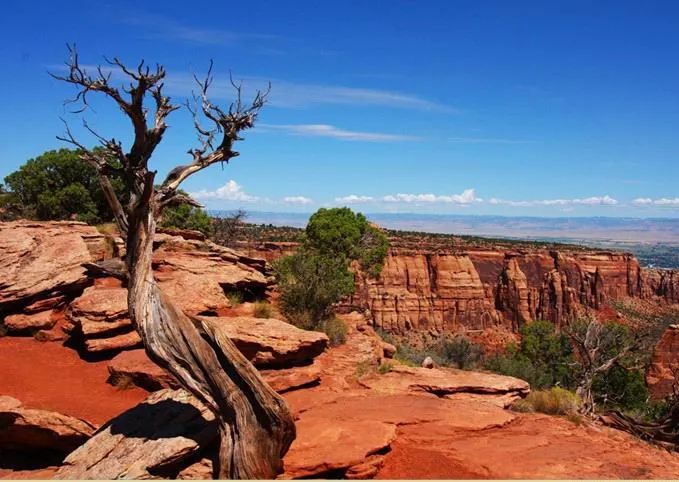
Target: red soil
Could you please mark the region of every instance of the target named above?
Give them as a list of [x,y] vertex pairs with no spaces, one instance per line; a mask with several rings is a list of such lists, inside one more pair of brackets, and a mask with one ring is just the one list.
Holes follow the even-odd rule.
[[96,424],[102,424],[146,398],[148,393],[138,388],[120,390],[106,383],[108,376],[107,361],[88,362],[81,359],[75,350],[65,347],[59,342],[38,342],[32,338],[22,337],[2,337],[0,341],[0,395],[7,395],[19,399],[26,407],[51,410],[81,418]]

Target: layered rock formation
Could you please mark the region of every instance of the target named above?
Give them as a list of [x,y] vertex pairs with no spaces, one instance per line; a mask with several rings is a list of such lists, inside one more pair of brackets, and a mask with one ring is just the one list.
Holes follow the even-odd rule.
[[[656,346],[653,353],[651,363],[646,374],[646,382],[651,396],[656,399],[661,399],[672,394],[677,383],[679,383],[679,325],[670,325],[665,331]],[[679,385],[675,388],[679,389]]]
[[613,301],[628,297],[649,299],[656,298],[660,301],[679,302],[676,273],[671,271],[644,271],[634,256],[625,253],[583,251],[466,249],[425,251],[397,246],[391,249],[380,277],[376,280],[360,278],[356,295],[350,300],[351,304],[367,307],[371,311],[375,325],[387,331],[402,334],[412,330],[447,331],[485,330],[496,326],[516,333],[522,324],[538,318],[549,320],[560,326],[586,309],[601,309]]
[[78,222],[41,222],[18,221],[9,223],[0,223],[0,316],[13,313],[32,313],[50,310],[63,304],[65,299],[79,294],[89,283],[83,263],[103,258],[106,248],[106,239],[94,227]]

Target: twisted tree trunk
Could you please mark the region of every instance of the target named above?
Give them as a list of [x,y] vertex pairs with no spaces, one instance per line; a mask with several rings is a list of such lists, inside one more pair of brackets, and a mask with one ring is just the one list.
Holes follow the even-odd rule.
[[[253,127],[257,114],[265,103],[267,92],[258,92],[250,105],[241,102],[241,86],[233,83],[237,96],[226,112],[208,99],[207,92],[212,81],[211,66],[205,81],[196,80],[201,92],[195,99],[204,117],[213,123],[213,129],[202,128],[197,109],[187,104],[202,143],[201,147],[189,150],[193,162],[173,168],[159,188],[154,185],[155,172],[148,169],[148,162],[167,128],[166,117],[177,109],[163,93],[164,68],[158,64],[153,71],[142,62],[132,70],[115,58],[107,61],[131,81],[121,90],[110,84],[111,76],[98,66],[93,77],[79,63],[75,48],[69,47],[68,75],[53,76],[77,87],[78,92],[73,102],[81,101],[86,109],[88,93],[99,92],[112,99],[133,124],[134,140],[128,153],[119,141],[102,137],[84,123],[84,127],[97,137],[103,148],[91,151],[77,141],[66,125],[66,136],[59,138],[78,147],[82,158],[98,171],[104,193],[127,244],[126,273],[119,273],[128,280],[128,302],[130,317],[150,358],[176,376],[180,384],[206,405],[215,415],[220,427],[219,477],[224,478],[273,478],[282,471],[282,459],[295,437],[295,425],[285,402],[264,381],[250,362],[242,356],[231,341],[196,319],[190,319],[163,294],[155,281],[152,270],[153,244],[157,220],[166,205],[179,201],[197,204],[178,190],[181,182],[191,175],[213,164],[227,162],[240,154],[232,149],[243,131]],[[121,177],[131,199],[125,207],[121,203],[109,179],[113,175]],[[148,94],[156,105],[152,120],[145,102]]]
[[180,383],[216,414],[219,423],[221,439],[218,473],[220,478],[275,478],[282,470],[282,459],[295,437],[295,425],[284,400],[263,381],[254,367],[238,350],[230,340],[216,332],[198,319],[190,319],[164,295],[155,281],[152,270],[153,239],[156,227],[153,199],[147,205],[142,203],[142,207],[130,217],[127,241],[128,299],[130,316],[142,339],[146,351],[151,359],[174,375]]

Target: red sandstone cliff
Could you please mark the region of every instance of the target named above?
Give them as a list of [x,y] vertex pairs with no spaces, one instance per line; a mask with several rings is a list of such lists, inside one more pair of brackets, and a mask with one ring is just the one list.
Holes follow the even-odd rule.
[[634,256],[626,253],[597,251],[509,250],[475,248],[464,250],[425,250],[395,247],[390,250],[380,277],[375,280],[361,278],[351,303],[367,307],[372,313],[376,326],[398,334],[413,330],[448,330],[452,331],[482,329],[498,326],[515,332],[522,323],[540,318],[561,324],[575,316],[585,308],[602,309],[608,302],[628,297],[679,302],[679,274],[673,271],[643,270]]

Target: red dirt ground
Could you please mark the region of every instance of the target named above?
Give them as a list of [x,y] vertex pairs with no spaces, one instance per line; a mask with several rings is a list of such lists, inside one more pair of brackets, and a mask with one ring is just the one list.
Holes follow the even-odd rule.
[[75,350],[63,346],[61,342],[39,342],[29,337],[2,337],[0,341],[0,394],[14,397],[21,401],[26,407],[51,410],[74,416],[100,425],[146,398],[147,392],[136,387],[125,390],[120,390],[106,383],[108,376],[107,361],[87,362],[82,360]]

